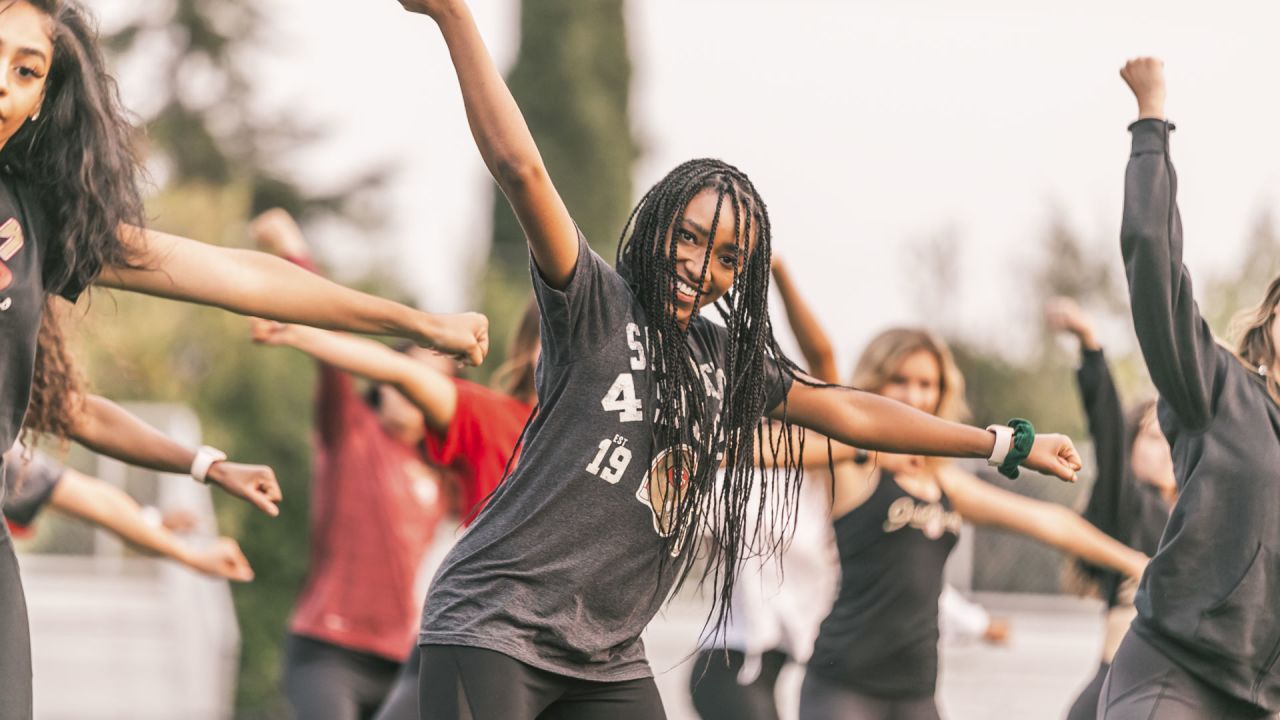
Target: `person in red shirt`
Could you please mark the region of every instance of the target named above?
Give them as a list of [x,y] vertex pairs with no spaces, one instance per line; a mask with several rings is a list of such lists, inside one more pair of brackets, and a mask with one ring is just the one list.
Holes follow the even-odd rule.
[[[536,405],[535,371],[540,351],[540,322],[536,304],[530,301],[508,346],[508,360],[494,373],[494,389],[454,377],[380,343],[363,338],[307,327],[260,321],[255,324],[254,339],[260,343],[290,346],[314,357],[327,367],[338,368],[399,391],[396,403],[406,398],[419,410],[425,427],[424,454],[429,463],[448,470],[448,477],[455,482],[455,512],[468,524],[482,509],[485,500],[498,485],[515,459],[522,432]],[[417,719],[417,654],[412,654],[377,720]],[[282,247],[286,256],[298,251],[288,249],[294,245],[305,248],[305,242],[292,219],[279,210],[255,225],[260,235],[276,237],[270,243]]]
[[[309,720],[355,720],[369,717],[383,701],[414,644],[421,600],[416,591],[416,576],[447,506],[440,472],[427,464],[423,450],[424,422],[422,413],[391,384],[375,384],[362,395],[349,374],[320,358],[315,416],[316,444],[311,492],[310,555],[307,577],[290,619],[284,667],[285,692],[297,718]],[[282,211],[268,211],[254,220],[250,229],[260,247],[315,271],[308,246],[291,218]],[[411,346],[386,351],[409,363],[426,367],[418,349]],[[264,321],[255,321],[254,339],[275,345],[264,334]]]
[[[540,348],[539,317],[535,303],[529,303],[509,347],[509,359],[495,374],[495,389],[450,376],[375,341],[314,328],[261,321],[255,324],[254,338],[261,343],[291,346],[329,365],[395,388],[419,409],[425,424],[424,455],[430,463],[449,470],[448,476],[456,482],[457,512],[466,525],[482,511],[484,502],[518,457],[518,445],[524,428],[536,405],[535,370]],[[418,718],[418,662],[413,654],[375,720],[409,720]]]

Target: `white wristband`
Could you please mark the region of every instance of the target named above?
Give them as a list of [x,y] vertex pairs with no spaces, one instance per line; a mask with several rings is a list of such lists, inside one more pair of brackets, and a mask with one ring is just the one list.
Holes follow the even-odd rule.
[[191,466],[190,473],[193,478],[202,483],[208,483],[207,474],[211,466],[215,463],[227,459],[227,455],[222,451],[210,446],[202,446],[197,451]]
[[985,428],[989,431],[994,433],[996,437],[994,446],[991,455],[988,459],[989,466],[997,467],[1003,464],[1012,446],[1014,433],[1013,429],[1009,426],[993,424]]

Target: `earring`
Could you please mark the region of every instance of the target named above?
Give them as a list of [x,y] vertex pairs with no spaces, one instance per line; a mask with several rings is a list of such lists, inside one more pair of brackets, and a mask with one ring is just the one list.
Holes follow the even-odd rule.
[[31,121],[34,122],[38,121],[39,118],[41,113],[38,109],[30,118]]

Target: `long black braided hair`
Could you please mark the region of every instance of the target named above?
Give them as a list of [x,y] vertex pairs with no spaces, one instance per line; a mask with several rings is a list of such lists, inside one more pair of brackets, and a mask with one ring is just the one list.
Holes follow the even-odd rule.
[[[771,231],[767,208],[749,178],[736,167],[715,159],[696,159],[681,164],[651,188],[636,206],[622,232],[615,265],[640,300],[651,327],[651,368],[658,410],[653,448],[668,452],[667,475],[678,483],[677,491],[662,493],[660,508],[650,492],[667,541],[662,563],[681,562],[677,588],[699,567],[701,582],[711,581],[715,594],[708,620],[714,634],[720,632],[729,618],[732,590],[746,558],[776,556],[791,534],[804,470],[798,458],[803,449],[804,433],[786,420],[785,398],[781,424],[763,423],[771,374],[815,385],[782,351],[774,337],[767,307],[770,273]],[[706,383],[687,346],[688,329],[677,322],[675,298],[677,244],[673,238],[692,199],[708,189],[718,196],[708,236],[715,237],[722,209],[729,208],[741,260],[729,291],[714,305],[727,328],[722,405],[718,414],[711,413]],[[697,287],[699,307],[714,244],[708,242]],[[757,467],[757,452],[771,458],[773,468]],[[715,478],[723,457],[723,480]]]

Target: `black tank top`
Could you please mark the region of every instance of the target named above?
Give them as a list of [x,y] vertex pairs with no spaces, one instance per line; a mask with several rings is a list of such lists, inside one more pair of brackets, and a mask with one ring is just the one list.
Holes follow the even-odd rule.
[[938,607],[945,561],[958,539],[961,520],[944,493],[937,503],[917,499],[899,486],[890,472],[883,471],[874,491],[864,504],[833,521],[841,565],[841,586],[832,610],[822,624],[807,671],[829,681],[840,683],[867,695],[894,698],[931,696],[935,693],[938,668]]

